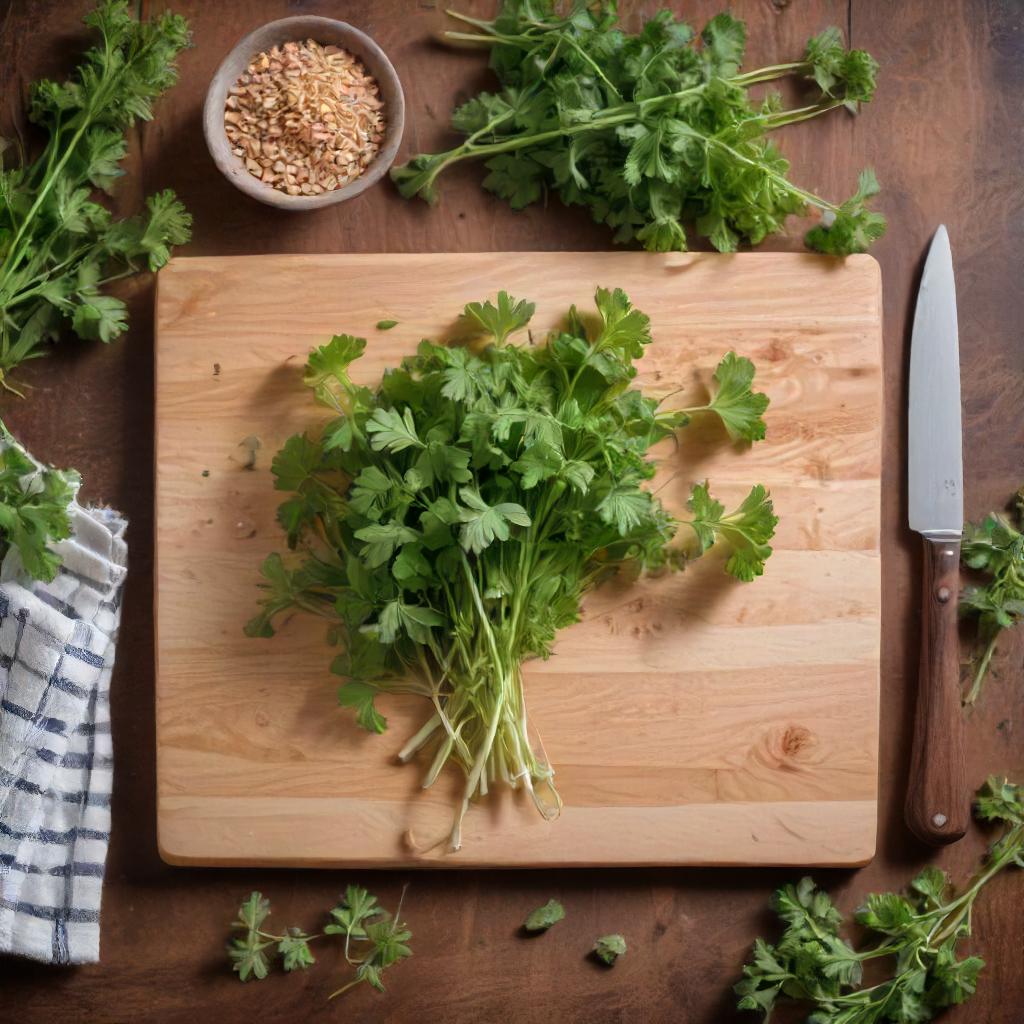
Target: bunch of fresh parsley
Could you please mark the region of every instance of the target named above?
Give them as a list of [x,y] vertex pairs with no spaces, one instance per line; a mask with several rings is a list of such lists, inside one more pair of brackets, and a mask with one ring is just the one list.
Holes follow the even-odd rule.
[[[753,364],[730,353],[718,366],[713,397],[699,409],[669,410],[631,386],[637,361],[651,340],[648,320],[620,290],[597,290],[596,317],[571,309],[563,327],[540,344],[508,345],[510,335],[527,327],[535,307],[501,292],[497,302],[469,303],[462,316],[467,345],[421,342],[417,354],[386,373],[376,392],[352,382],[348,366],[363,353],[366,340],[343,334],[310,354],[304,381],[336,417],[317,432],[291,437],[272,463],[277,489],[291,493],[278,512],[291,548],[302,548],[306,558],[291,568],[275,553],[263,565],[264,609],[246,628],[253,636],[272,636],[274,618],[294,607],[322,616],[331,624],[329,639],[343,647],[331,669],[346,680],[338,695],[366,730],[382,732],[387,724],[373,702],[378,691],[420,694],[429,702],[432,713],[399,754],[406,761],[428,745],[434,752],[423,785],[429,786],[450,760],[467,776],[450,839],[458,849],[462,819],[471,801],[497,782],[528,789],[541,813],[553,817],[560,806],[550,767],[532,750],[520,666],[527,658],[548,658],[558,630],[578,620],[583,594],[628,563],[647,569],[686,560],[670,543],[679,525],[644,485],[656,471],[646,453],[697,415],[718,416],[734,439],[762,438],[767,397],[752,391]],[[726,570],[743,581],[761,574],[776,521],[766,490],[758,485],[731,514],[699,483],[690,500],[693,555],[719,540],[730,550]]]
[[964,699],[966,704],[973,704],[979,696],[1002,632],[1024,621],[1024,532],[1024,488],[1020,488],[1015,498],[1016,525],[1004,515],[992,513],[979,524],[967,524],[962,549],[962,560],[967,567],[988,577],[986,585],[966,587],[961,596],[960,610],[963,616],[976,619],[977,625],[977,640],[980,656],[970,689]]
[[49,547],[51,542],[67,539],[71,531],[68,507],[75,497],[80,483],[79,475],[73,471],[62,471],[39,464],[29,456],[0,423],[0,561],[6,561],[13,551],[27,575],[46,581],[53,579],[61,560]]
[[288,927],[282,935],[270,932],[263,927],[270,912],[270,901],[254,891],[240,907],[232,928],[243,932],[228,945],[228,956],[241,981],[265,979],[269,971],[268,949],[276,950],[285,971],[304,970],[316,962],[310,947],[311,942],[329,935],[344,935],[344,955],[348,964],[356,968],[354,977],[328,997],[333,999],[364,981],[383,992],[382,974],[387,968],[412,955],[408,942],[413,935],[400,920],[401,902],[394,917],[382,909],[376,898],[364,888],[349,885],[338,906],[330,911],[331,920],[319,934],[310,934],[297,927]]
[[[752,962],[744,968],[744,979],[736,985],[740,1009],[760,1010],[767,1020],[778,1003],[795,1000],[810,1007],[807,1024],[919,1024],[933,1019],[943,1008],[964,1002],[974,991],[984,961],[976,956],[958,957],[958,943],[971,932],[972,907],[985,884],[1008,865],[1024,866],[1024,794],[1020,787],[991,777],[979,792],[975,810],[981,820],[1007,826],[990,848],[986,864],[959,895],[951,893],[948,874],[930,865],[913,880],[909,896],[892,893],[871,894],[856,914],[856,922],[875,938],[857,951],[839,934],[843,916],[809,877],[776,891],[771,905],[786,926],[781,940],[775,945],[757,939]],[[863,965],[878,959],[892,960],[893,968],[882,980],[865,986],[862,981]]]
[[[855,195],[841,204],[832,203],[788,181],[789,164],[768,138],[773,130],[841,108],[854,111],[874,94],[877,64],[865,51],[845,49],[839,30],[831,27],[809,41],[802,59],[741,73],[746,41],[745,24],[724,13],[712,18],[698,37],[667,10],[660,11],[634,35],[620,30],[611,0],[575,0],[563,15],[554,0],[503,0],[498,15],[490,22],[448,11],[473,31],[446,33],[449,38],[487,46],[501,89],[479,94],[454,111],[452,125],[466,140],[449,152],[419,155],[391,172],[402,194],[436,201],[438,176],[447,168],[466,159],[483,159],[488,172],[483,185],[519,209],[555,190],[565,204],[586,206],[595,220],[613,228],[616,242],[638,241],[654,252],[687,249],[686,223],[725,253],[784,229],[785,217],[815,208],[823,212],[822,224],[807,233],[808,246],[837,256],[864,251],[885,232],[885,219],[866,205],[879,189],[872,171],[863,171]],[[814,92],[805,104],[786,110],[775,92],[755,103],[749,87],[786,76],[805,78]]]
[[48,141],[37,159],[0,168],[0,383],[9,387],[10,372],[21,363],[44,354],[46,342],[56,339],[63,319],[79,337],[109,342],[127,328],[125,303],[101,290],[106,284],[146,267],[156,271],[168,261],[171,247],[189,240],[191,218],[169,190],[149,196],[144,213],[119,221],[91,197],[94,189],[110,190],[127,150],[125,133],[136,120],[152,117],[152,101],[177,80],[174,58],[188,43],[188,26],[182,17],[167,12],[148,22],[137,22],[125,0],[105,0],[83,20],[101,36],[98,44],[87,52],[74,78],[61,84],[47,79],[33,83],[29,118],[48,133]]

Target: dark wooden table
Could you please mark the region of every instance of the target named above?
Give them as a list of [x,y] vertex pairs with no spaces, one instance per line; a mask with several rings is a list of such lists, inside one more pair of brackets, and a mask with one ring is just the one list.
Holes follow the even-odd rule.
[[[773,926],[764,907],[773,887],[800,874],[797,869],[431,873],[414,874],[405,903],[416,956],[389,976],[386,996],[362,989],[326,1007],[338,973],[328,961],[306,974],[241,986],[224,965],[225,928],[242,896],[257,886],[273,897],[278,921],[314,925],[350,877],[337,872],[189,870],[163,865],[154,838],[152,280],[130,284],[131,330],[113,346],[69,343],[23,372],[33,389],[27,402],[2,400],[5,421],[38,456],[83,471],[87,498],[114,504],[130,516],[131,569],[113,695],[116,772],[113,835],[104,900],[101,965],[64,970],[15,960],[0,961],[0,1019],[23,1021],[277,1021],[312,1018],[399,1022],[677,1022],[713,1024],[756,1017],[734,1014],[730,990],[754,936]],[[862,164],[877,168],[890,232],[875,250],[884,277],[886,394],[882,540],[884,573],[880,840],[876,860],[861,872],[818,872],[846,910],[869,891],[901,886],[933,855],[910,837],[901,819],[916,676],[918,548],[907,532],[903,461],[908,319],[924,246],[939,221],[948,224],[957,264],[964,390],[967,513],[973,518],[1004,505],[1024,477],[1024,304],[1020,255],[1024,245],[1024,7],[1019,0],[733,0],[732,9],[750,24],[750,67],[794,57],[809,35],[834,22],[883,64],[877,100],[859,116],[788,128],[782,144],[799,182],[833,197],[848,194]],[[237,194],[215,171],[201,137],[200,108],[213,68],[240,35],[265,21],[302,12],[341,17],[370,32],[391,56],[406,86],[409,108],[404,153],[439,147],[453,102],[487,81],[479,55],[445,51],[431,41],[444,18],[431,0],[176,0],[193,25],[196,45],[181,61],[182,80],[135,137],[118,202],[130,209],[144,192],[173,186],[196,218],[190,254],[606,248],[609,236],[580,213],[552,205],[517,214],[479,189],[479,168],[464,167],[448,176],[439,208],[404,202],[384,183],[351,203],[315,214],[283,215]],[[0,128],[17,125],[28,81],[68,71],[81,47],[84,0],[9,0],[0,36]],[[1024,1018],[1022,886],[1021,876],[997,879],[977,910],[972,948],[988,961],[976,999],[947,1018],[960,1023],[1017,1024]],[[968,724],[969,777],[978,784],[990,771],[1024,779],[1021,637],[1005,645],[986,696]],[[521,941],[515,931],[525,912],[553,895],[564,901],[571,920],[540,942]],[[582,955],[593,935],[625,931],[632,951],[611,973],[593,966]],[[985,844],[977,830],[936,859],[960,879],[972,870]],[[392,905],[408,876],[363,871],[358,878]],[[702,0],[671,4],[698,22],[724,5]],[[800,248],[798,227],[772,245]],[[631,19],[659,5],[622,3]],[[163,9],[165,0],[141,0],[144,12]]]

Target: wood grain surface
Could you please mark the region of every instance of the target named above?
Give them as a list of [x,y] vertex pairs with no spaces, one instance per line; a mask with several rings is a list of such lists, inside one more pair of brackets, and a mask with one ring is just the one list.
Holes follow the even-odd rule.
[[[160,861],[156,845],[152,532],[153,428],[152,282],[141,278],[127,288],[134,321],[128,335],[112,346],[70,343],[24,372],[35,388],[25,403],[0,399],[4,419],[39,455],[84,471],[87,497],[116,504],[131,516],[131,565],[113,694],[116,759],[112,843],[104,895],[103,960],[97,967],[59,970],[14,959],[0,964],[3,1012],[22,1022],[275,1022],[318,1018],[368,1022],[567,1024],[741,1024],[758,1018],[734,1012],[731,986],[756,935],[775,933],[766,905],[772,888],[799,875],[793,869],[677,869],[398,873],[173,868]],[[852,190],[857,168],[872,163],[882,182],[889,233],[875,248],[884,281],[885,408],[882,504],[882,697],[878,855],[866,869],[814,871],[847,911],[869,892],[901,886],[932,859],[963,879],[974,867],[987,839],[978,829],[938,854],[914,840],[902,823],[919,653],[920,545],[906,527],[904,416],[909,319],[924,249],[937,223],[948,224],[956,261],[963,369],[966,514],[973,519],[1005,504],[1024,476],[1024,419],[1021,415],[1024,218],[1021,172],[1024,161],[1024,13],[1018,0],[736,0],[728,6],[749,23],[751,67],[793,57],[811,33],[837,23],[882,63],[877,99],[858,116],[788,127],[779,142],[801,183],[837,196]],[[215,172],[200,135],[201,102],[213,69],[238,37],[262,22],[300,11],[345,18],[372,34],[392,57],[406,87],[409,106],[405,154],[445,144],[451,104],[489,81],[477,54],[444,52],[429,40],[444,19],[428,0],[176,0],[193,24],[198,45],[182,58],[182,81],[134,138],[118,202],[130,211],[144,192],[174,186],[197,218],[191,255],[511,249],[608,249],[607,233],[556,202],[517,214],[479,189],[480,171],[467,165],[452,173],[436,210],[400,200],[385,184],[331,211],[287,217],[248,202]],[[362,990],[327,1006],[339,972],[329,956],[309,974],[242,986],[224,968],[226,925],[241,898],[257,886],[275,899],[275,920],[314,928],[346,882],[359,880],[392,906],[409,880],[404,912],[415,934],[415,956],[390,975],[387,995]],[[0,7],[0,115],[3,134],[26,129],[21,112],[29,81],[66,72],[81,49],[84,0],[10,0]],[[987,960],[975,998],[945,1017],[952,1024],[1019,1024],[1024,997],[1020,875],[998,878],[976,906],[970,948]],[[991,771],[1023,778],[1024,633],[1003,643],[990,684],[966,728],[967,777],[973,786]],[[540,941],[520,941],[515,932],[526,913],[552,896],[565,902],[568,920]],[[610,972],[583,959],[594,935],[624,931],[632,951]],[[726,5],[713,0],[693,0],[685,12],[697,24]],[[633,23],[660,5],[622,0],[622,11]],[[800,250],[799,224],[789,238],[771,240],[770,248]],[[485,16],[493,5],[477,0],[460,6]],[[143,0],[146,12],[165,8],[165,0]]]
[[[869,255],[842,261],[802,254],[539,253],[184,258],[173,261],[160,275],[156,320],[157,751],[159,848],[171,863],[307,866],[512,866],[738,864],[863,865],[875,847],[880,596],[878,529],[880,496],[881,294],[878,265]],[[753,357],[771,403],[767,441],[733,446],[720,425],[699,421],[653,453],[659,465],[651,488],[682,519],[692,484],[710,477],[713,493],[734,508],[756,481],[768,486],[781,522],[766,575],[748,586],[728,580],[715,553],[677,575],[606,586],[586,599],[582,622],[561,634],[551,659],[527,664],[524,684],[534,733],[541,738],[565,806],[557,822],[544,821],[529,801],[500,788],[466,817],[463,849],[453,855],[445,842],[463,776],[452,770],[426,793],[418,785],[427,762],[397,768],[397,752],[425,718],[422,698],[382,698],[389,731],[370,739],[337,706],[322,621],[293,615],[272,641],[247,639],[239,628],[254,611],[258,563],[283,545],[269,461],[288,436],[325,420],[300,382],[305,353],[338,332],[369,338],[367,351],[352,369],[358,383],[374,385],[425,337],[444,338],[464,304],[507,290],[538,305],[530,328],[538,342],[574,304],[586,315],[597,285],[622,288],[650,318],[654,341],[639,364],[638,387],[680,409],[704,403],[713,369],[728,349]],[[240,440],[254,435],[262,442],[251,469]],[[399,325],[385,333],[373,326],[386,315]]]
[[959,841],[969,827],[971,812],[964,757],[963,723],[956,606],[959,590],[961,542],[924,537],[923,541],[924,559],[920,668],[918,678],[918,694],[905,815],[908,826],[918,838],[935,846]]

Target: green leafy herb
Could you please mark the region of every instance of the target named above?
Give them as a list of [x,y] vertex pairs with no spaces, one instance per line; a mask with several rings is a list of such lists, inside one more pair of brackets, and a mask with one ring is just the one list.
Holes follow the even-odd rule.
[[[744,967],[744,979],[735,986],[740,1009],[760,1010],[767,1019],[778,1004],[794,1000],[809,1006],[808,1024],[915,1024],[931,1020],[946,1007],[964,1002],[973,994],[984,962],[977,956],[958,957],[958,944],[970,931],[973,905],[985,884],[1010,865],[1024,866],[1024,794],[1018,786],[991,777],[979,792],[975,809],[978,819],[1003,825],[1003,832],[990,848],[985,865],[960,894],[951,893],[949,877],[936,867],[927,867],[912,881],[909,894],[870,894],[855,916],[858,924],[872,936],[870,943],[856,950],[839,934],[843,919],[826,893],[816,888],[810,877],[776,891],[771,905],[786,926],[781,940],[775,945],[757,939],[751,963]],[[876,959],[892,960],[892,969],[878,981],[865,985],[862,976],[864,965]]]
[[[380,991],[385,991],[381,976],[385,969],[412,955],[408,942],[412,934],[397,916],[401,911],[401,902],[394,918],[377,905],[376,898],[360,887],[349,886],[341,904],[330,912],[334,923],[325,926],[325,934],[339,934],[345,937],[345,959],[356,968],[355,977],[328,997],[333,999],[364,981]],[[353,942],[361,944],[361,953],[354,952]]]
[[762,417],[768,405],[768,397],[751,391],[756,368],[749,359],[730,353],[722,360],[713,377],[717,387],[707,406],[686,410],[690,414],[707,410],[715,411],[722,420],[730,437],[734,440],[754,441],[764,439],[765,425]]
[[263,565],[263,609],[246,629],[252,636],[271,636],[275,617],[294,607],[323,616],[330,624],[329,639],[342,647],[331,669],[345,680],[338,697],[367,731],[382,733],[388,724],[374,703],[378,693],[415,693],[429,701],[429,718],[400,752],[404,762],[428,750],[427,787],[451,761],[466,774],[450,838],[456,849],[469,803],[497,783],[526,789],[543,815],[553,817],[561,807],[550,765],[533,750],[529,736],[520,665],[528,658],[548,658],[558,630],[578,620],[583,596],[623,566],[679,568],[718,541],[727,549],[726,571],[747,581],[762,572],[776,520],[765,488],[756,486],[735,512],[728,512],[700,483],[690,504],[696,545],[673,544],[678,524],[646,486],[656,470],[648,449],[697,417],[715,417],[737,438],[761,438],[767,398],[752,390],[753,366],[730,352],[715,370],[716,392],[705,405],[686,410],[669,410],[630,386],[637,361],[651,341],[648,318],[619,290],[596,290],[596,318],[571,310],[564,328],[535,345],[509,341],[527,328],[534,306],[508,296],[465,306],[463,318],[475,337],[471,348],[422,341],[417,354],[386,373],[376,392],[352,382],[349,364],[363,352],[366,341],[342,334],[310,355],[304,380],[333,417],[320,431],[291,438],[272,462],[277,488],[289,494],[278,512],[290,546],[302,554],[296,564],[272,554]]
[[599,938],[594,944],[593,953],[601,961],[609,966],[613,966],[618,958],[626,953],[627,947],[624,937],[618,934],[610,934]]
[[229,943],[228,956],[241,981],[266,978],[270,968],[269,949],[277,953],[284,971],[305,970],[316,962],[309,943],[330,935],[344,935],[344,959],[357,969],[352,979],[328,997],[332,999],[364,981],[383,992],[382,974],[387,968],[412,955],[408,942],[412,935],[406,926],[381,908],[374,897],[361,887],[349,885],[340,905],[330,911],[331,922],[319,934],[310,934],[292,926],[280,935],[264,930],[264,924],[270,913],[270,901],[254,891],[241,906],[232,927],[244,933]]
[[72,470],[62,471],[39,464],[20,446],[0,422],[0,560],[16,557],[22,569],[30,576],[46,581],[53,579],[60,564],[60,557],[49,548],[51,544],[69,537],[72,529],[68,508],[75,497],[80,483],[79,475]]
[[83,20],[101,36],[98,45],[88,51],[75,76],[62,84],[44,79],[33,84],[29,118],[48,133],[49,139],[36,161],[0,168],[0,382],[9,388],[8,376],[18,364],[46,353],[46,343],[56,339],[63,319],[79,337],[110,342],[127,328],[125,303],[101,290],[106,284],[142,269],[157,270],[169,260],[171,247],[188,241],[191,218],[169,190],[148,197],[144,213],[119,221],[91,197],[94,190],[109,191],[122,172],[119,166],[127,151],[126,132],[136,120],[152,118],[152,102],[176,80],[175,57],[188,43],[187,23],[180,16],[165,12],[149,22],[137,22],[126,0],[104,0]]
[[975,619],[977,624],[977,643],[980,653],[970,689],[964,699],[966,704],[973,704],[979,696],[1002,632],[1024,621],[1024,488],[1020,488],[1015,499],[1016,523],[999,513],[992,513],[979,524],[967,524],[962,549],[962,560],[967,567],[989,578],[984,585],[965,588],[961,597],[960,611],[963,616]]
[[527,932],[539,932],[548,930],[555,924],[565,918],[565,910],[561,903],[554,899],[550,899],[547,903],[531,912],[526,919],[523,926]]
[[388,331],[398,325],[398,321],[391,319],[382,319],[376,323],[376,328],[381,331]]
[[732,550],[725,569],[740,580],[749,581],[763,573],[765,562],[773,549],[766,543],[773,535],[777,520],[766,491],[761,485],[756,485],[736,510],[728,515],[723,504],[711,497],[706,482],[694,486],[688,505],[694,517],[690,525],[696,534],[702,551],[707,551],[717,540],[724,540]]
[[246,982],[251,976],[261,980],[267,976],[269,964],[265,950],[282,938],[261,932],[261,927],[270,912],[270,902],[255,890],[239,909],[238,915],[231,927],[245,932],[243,937],[233,939],[228,949],[233,971],[237,972],[241,981]]
[[[885,219],[866,205],[879,189],[873,174],[865,170],[851,199],[837,205],[794,184],[787,177],[789,164],[769,138],[776,129],[839,109],[854,112],[874,95],[877,64],[865,51],[845,49],[839,29],[830,28],[809,40],[802,59],[741,73],[746,43],[746,25],[723,12],[712,19],[699,35],[665,9],[656,14],[634,35],[619,29],[612,0],[574,0],[562,14],[556,0],[503,0],[497,17],[488,21],[449,11],[467,30],[446,33],[451,40],[485,46],[500,86],[497,92],[481,92],[453,112],[452,125],[466,140],[448,152],[418,155],[391,173],[401,193],[435,202],[438,178],[445,169],[467,159],[485,160],[484,186],[518,209],[557,193],[565,204],[586,206],[594,219],[612,228],[616,242],[636,240],[655,252],[687,249],[687,223],[719,250],[728,253],[783,229],[786,217],[820,209],[823,221],[806,235],[809,247],[839,255],[865,251],[885,231]],[[805,78],[815,94],[796,108],[784,109],[777,93],[753,102],[749,88],[787,76]]]

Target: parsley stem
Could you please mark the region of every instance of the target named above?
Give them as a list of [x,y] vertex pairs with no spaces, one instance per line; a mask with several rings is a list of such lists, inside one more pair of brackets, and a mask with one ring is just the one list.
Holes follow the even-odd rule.
[[734,85],[747,86],[775,79],[799,72],[810,70],[811,66],[807,61],[798,61],[768,66],[732,77],[729,81]]
[[446,39],[452,40],[474,42],[480,42],[486,45],[491,45],[493,41],[492,37],[473,33],[467,33],[452,31],[445,31],[444,35]]
[[629,113],[599,118],[580,124],[553,129],[527,136],[517,136],[499,142],[480,145],[463,145],[452,150],[445,154],[445,164],[451,164],[467,158],[475,158],[489,156],[512,151],[563,137],[578,135],[587,132],[598,131],[635,120],[635,116]]
[[332,993],[327,997],[329,1002],[359,984],[363,979],[360,977],[356,977]]
[[964,705],[973,705],[980,695],[982,685],[989,668],[990,663],[996,650],[999,633],[997,630],[987,644],[977,670],[974,675],[971,688],[964,700]]
[[812,118],[831,111],[844,105],[844,100],[835,100],[827,102],[815,104],[791,110],[781,111],[764,116],[762,121],[767,130],[773,130],[790,124],[808,120]]

